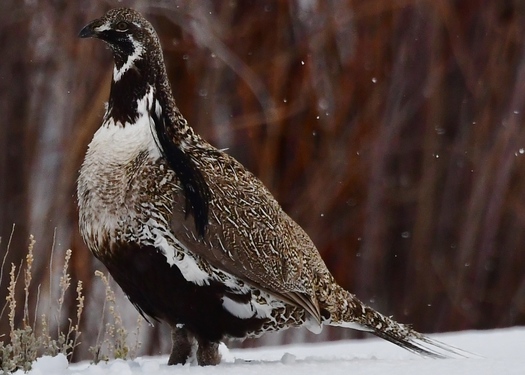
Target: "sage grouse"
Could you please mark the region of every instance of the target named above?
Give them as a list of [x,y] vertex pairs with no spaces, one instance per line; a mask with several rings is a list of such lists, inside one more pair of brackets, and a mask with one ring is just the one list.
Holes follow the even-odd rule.
[[194,132],[176,107],[168,80],[158,37],[151,24],[133,9],[115,9],[85,26],[79,33],[80,38],[94,37],[106,42],[114,54],[114,67],[110,95],[102,125],[95,134],[88,148],[78,179],[78,196],[80,231],[88,247],[104,265],[143,316],[166,322],[171,327],[173,344],[168,364],[178,364],[196,360],[200,366],[220,363],[218,345],[222,339],[256,337],[266,332],[304,326],[317,334],[325,324],[368,331],[401,347],[426,356],[443,357],[455,351],[373,310],[336,283],[307,234],[286,214],[263,184],[232,157],[210,145]]

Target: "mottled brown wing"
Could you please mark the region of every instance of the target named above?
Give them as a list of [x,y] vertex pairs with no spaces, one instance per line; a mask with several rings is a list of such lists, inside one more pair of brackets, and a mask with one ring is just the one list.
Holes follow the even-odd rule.
[[315,319],[320,323],[320,310],[311,285],[313,270],[310,266],[313,260],[321,260],[317,250],[307,235],[281,208],[271,194],[258,179],[233,158],[216,150],[212,155],[204,154],[194,157],[194,161],[203,172],[211,193],[210,196],[208,225],[204,239],[199,239],[191,222],[185,217],[183,201],[180,196],[176,198],[172,227],[176,236],[187,248],[213,265],[241,279],[276,296],[285,301],[302,307]]

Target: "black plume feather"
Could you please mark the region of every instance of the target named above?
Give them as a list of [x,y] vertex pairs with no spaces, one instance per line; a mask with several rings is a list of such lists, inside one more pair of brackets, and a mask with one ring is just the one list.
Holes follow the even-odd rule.
[[185,199],[185,206],[186,218],[190,212],[193,214],[197,233],[203,239],[208,221],[210,193],[209,188],[201,172],[190,157],[174,142],[165,125],[164,119],[162,114],[160,119],[153,110],[152,117],[155,124],[155,128],[160,145],[160,148],[169,165],[175,172],[182,186]]

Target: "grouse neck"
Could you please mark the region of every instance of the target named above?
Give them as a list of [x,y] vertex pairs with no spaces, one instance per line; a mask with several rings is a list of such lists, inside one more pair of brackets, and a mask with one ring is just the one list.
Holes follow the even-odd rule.
[[124,72],[115,68],[113,77],[105,120],[112,118],[115,124],[119,124],[124,127],[129,124],[133,124],[144,114],[140,113],[138,103],[146,97],[149,92],[153,91],[154,83],[154,77],[147,67],[147,59],[141,59],[134,62],[134,64]]

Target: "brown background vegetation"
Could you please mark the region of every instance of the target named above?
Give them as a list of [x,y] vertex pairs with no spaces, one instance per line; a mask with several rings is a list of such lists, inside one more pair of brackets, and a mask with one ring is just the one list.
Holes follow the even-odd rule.
[[[0,6],[0,250],[4,255],[12,227],[16,223],[7,263],[19,263],[27,248],[29,233],[37,238],[35,278],[41,285],[41,305],[54,304],[56,286],[49,287],[49,273],[58,277],[65,249],[73,248],[72,277],[84,281],[88,298],[82,341],[91,344],[100,321],[101,286],[93,284],[93,270],[102,267],[87,250],[78,234],[75,189],[76,174],[88,143],[100,123],[108,93],[112,65],[110,52],[99,42],[75,38],[81,27],[113,6],[132,6],[144,12],[160,33],[176,101],[191,125],[211,143],[230,152],[264,181],[290,215],[308,231],[338,281],[374,307],[425,332],[490,328],[525,324],[525,126],[525,7],[521,1],[446,0],[248,1],[34,1],[2,0]],[[316,336],[293,330],[258,341],[269,343],[350,337],[349,330],[332,329]],[[143,329],[145,354],[165,350],[170,342],[158,327]],[[120,306],[134,315],[133,308],[121,297]],[[0,301],[5,300],[5,274],[0,293]],[[53,241],[55,246],[51,271],[49,263]],[[7,331],[6,321],[0,322],[0,333]]]

